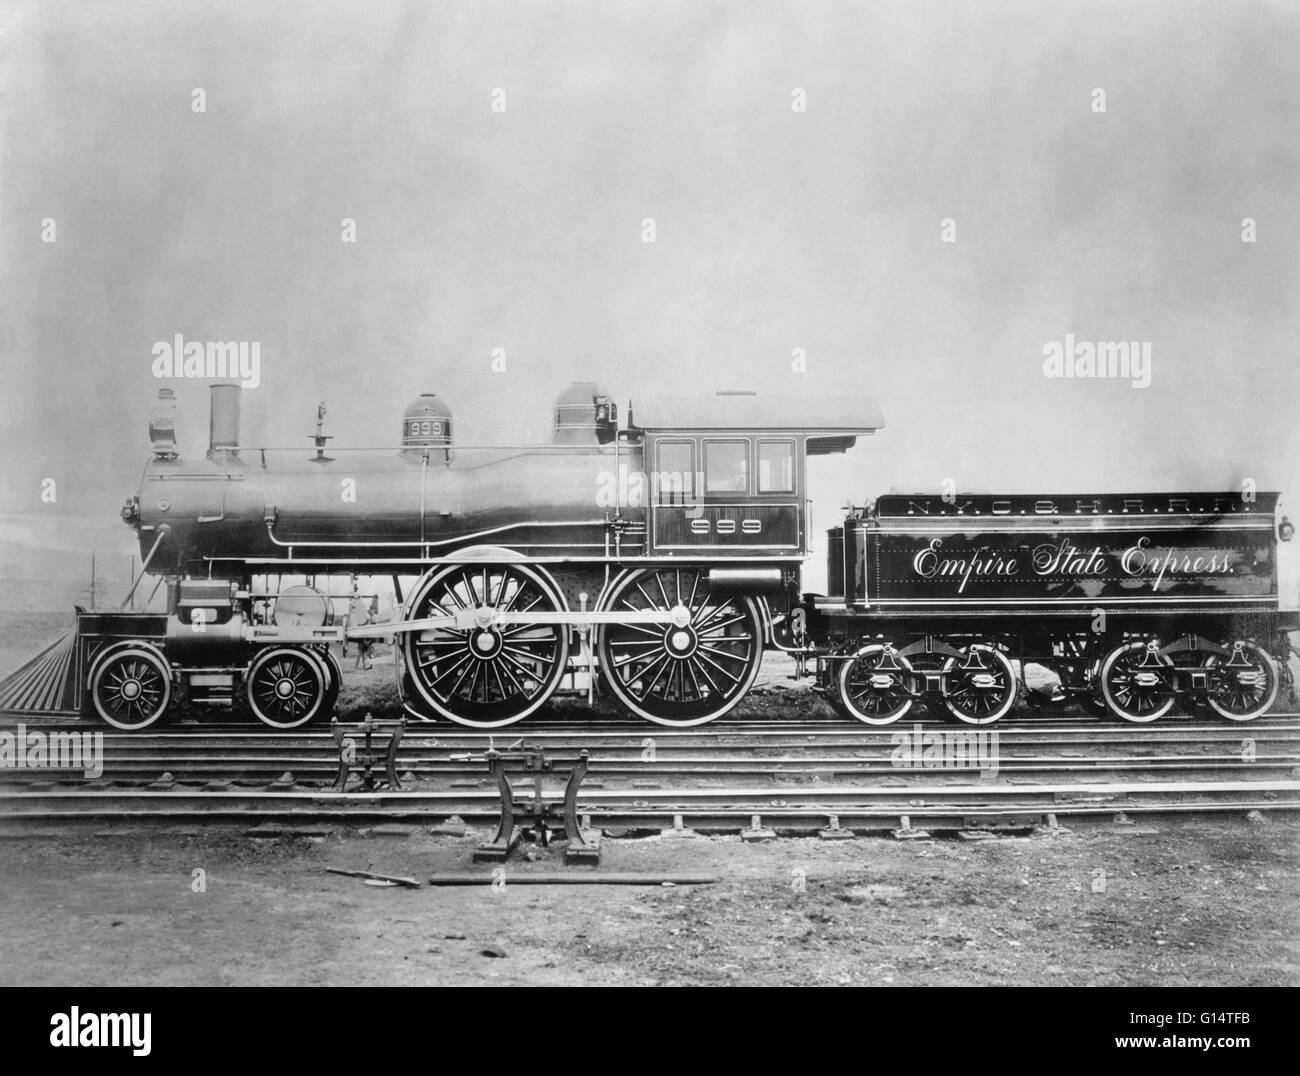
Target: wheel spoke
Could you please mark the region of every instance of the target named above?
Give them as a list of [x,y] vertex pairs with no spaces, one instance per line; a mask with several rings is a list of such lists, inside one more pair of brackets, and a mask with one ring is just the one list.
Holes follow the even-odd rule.
[[[538,595],[532,602],[519,612],[524,613],[529,612],[543,601],[543,595]],[[525,624],[513,629],[514,633],[525,630],[531,630],[536,628],[536,625]],[[501,634],[513,634],[509,631],[506,631]]]
[[740,683],[741,677],[730,672],[704,653],[704,648],[701,648],[697,655],[701,661],[706,663],[711,666],[719,673],[726,677],[734,683]]
[[[643,654],[629,654],[617,659],[613,663],[614,668],[620,667],[634,661],[643,661],[648,659],[649,655]],[[660,652],[666,655],[667,652],[662,649],[658,643],[652,644],[659,648]]]
[[662,631],[657,631],[643,625],[626,623],[617,625],[618,629],[624,631],[628,630],[652,637],[657,642],[662,641]]
[[552,659],[555,643],[537,643],[538,647],[542,648],[543,652],[527,649],[513,645],[504,645],[501,652],[519,655],[528,660],[548,662]]
[[434,646],[453,647],[464,647],[468,645],[468,633],[460,633],[457,637],[451,638],[433,638],[429,639],[417,638],[413,644],[417,647],[430,647]]
[[477,664],[471,655],[469,655],[469,660],[453,685],[447,697],[457,696],[461,685],[464,681],[466,675],[471,675],[470,688],[471,693],[469,697],[472,699],[472,690],[474,681],[477,675]]
[[710,612],[707,601],[701,608],[699,616],[693,617],[692,624],[701,635],[707,630],[716,630],[718,626],[713,623],[721,616],[727,615],[731,608],[729,603],[724,602],[714,606]]
[[671,693],[671,684],[672,674],[675,663],[671,661],[666,661],[654,678],[644,694],[649,695],[654,695],[659,681],[666,673],[667,677],[666,686]]
[[[646,676],[654,669],[658,668],[661,664],[666,663],[671,659],[666,651],[657,658],[642,670],[637,677],[644,683]],[[650,692],[653,686],[653,681],[651,684],[643,688],[638,698],[643,701]],[[635,687],[631,689],[635,692]]]
[[[742,622],[746,620],[745,614],[738,614],[719,624],[713,624],[709,625],[709,631],[712,632],[720,631],[733,624]],[[702,635],[705,634],[703,627],[698,629]],[[748,638],[747,634],[746,636],[735,636],[738,638]]]
[[708,645],[701,643],[698,650],[702,654],[707,653],[726,660],[734,661],[738,661],[742,663],[747,663],[749,659],[747,647],[745,653],[737,654]]
[[686,671],[690,674],[694,691],[694,694],[697,699],[703,698],[703,692],[700,687],[698,679],[696,676],[695,663],[690,661],[684,663]]
[[663,585],[662,576],[661,572],[656,572],[654,577],[663,601],[663,608],[671,608],[672,604],[668,598],[666,591]]
[[698,662],[692,661],[692,668],[698,671],[705,679],[709,684],[713,692],[720,695],[723,693],[706,668]]
[[502,660],[502,668],[515,686],[517,694],[526,695],[534,694],[536,692],[529,692],[518,680],[511,671],[509,666],[514,665],[526,680],[536,680],[537,678],[530,670],[508,655],[503,653],[501,656]]
[[467,662],[473,662],[473,654],[467,650],[461,656],[430,682],[430,686],[435,686],[453,674],[458,670]]

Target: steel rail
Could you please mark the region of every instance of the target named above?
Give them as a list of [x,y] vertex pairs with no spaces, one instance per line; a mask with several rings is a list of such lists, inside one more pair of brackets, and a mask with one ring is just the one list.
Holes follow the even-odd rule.
[[[600,789],[584,790],[581,800],[588,804],[620,804],[628,799],[670,806],[677,801],[712,802],[725,798],[729,807],[761,810],[762,805],[784,806],[787,801],[772,796],[813,799],[815,805],[850,804],[865,799],[901,800],[921,804],[933,799],[969,799],[972,806],[994,799],[1046,799],[1050,802],[1087,796],[1113,800],[1132,795],[1145,796],[1229,793],[1292,795],[1300,807],[1300,780],[1280,781],[1204,781],[1007,785],[994,783],[874,785],[869,788],[849,786],[792,787],[788,788]],[[0,807],[57,801],[118,803],[187,800],[213,805],[262,799],[342,806],[425,805],[497,800],[497,791],[464,789],[437,791],[336,792],[327,790],[285,791],[254,790],[236,791],[80,789],[76,791],[45,790],[20,792],[0,791]]]
[[[590,779],[618,776],[669,781],[677,777],[754,775],[760,777],[819,777],[827,773],[900,777],[916,771],[967,772],[995,768],[997,773],[1057,772],[1087,774],[1099,771],[1180,771],[1251,772],[1300,770],[1300,755],[1259,756],[1247,762],[1236,756],[1182,756],[1163,758],[1017,758],[999,757],[994,768],[974,759],[957,766],[934,763],[899,767],[887,757],[867,758],[766,759],[749,757],[641,762],[631,759],[604,759],[590,765]],[[222,777],[233,781],[245,776],[285,773],[321,775],[338,771],[338,760],[327,756],[284,758],[192,758],[156,756],[139,759],[102,759],[103,773],[96,781],[110,783],[138,777],[156,781],[162,773],[171,773],[176,781]],[[483,772],[449,759],[403,759],[400,771],[418,776],[451,776],[462,780],[487,779]],[[0,782],[38,784],[60,779],[59,772],[79,772],[77,767],[59,770],[5,768],[0,769]]]
[[[969,828],[980,820],[1003,823],[1010,819],[1033,819],[1050,824],[1061,818],[1090,818],[1141,815],[1185,815],[1300,811],[1300,799],[1283,800],[1256,795],[1144,801],[1128,797],[1098,796],[1091,799],[1018,798],[964,802],[829,803],[766,799],[744,804],[721,805],[677,794],[676,801],[654,805],[642,799],[628,803],[578,804],[585,821],[609,829],[624,828],[724,830],[748,829],[757,815],[766,826],[782,830],[818,830],[835,821],[842,826],[874,824],[875,828],[906,829],[909,822],[923,822],[928,828]],[[489,824],[499,816],[499,805],[493,795],[429,802],[408,796],[396,803],[393,796],[361,803],[355,795],[330,804],[321,794],[307,794],[301,803],[286,804],[292,793],[238,798],[221,805],[209,802],[218,792],[199,797],[157,795],[131,803],[122,797],[108,802],[78,796],[72,805],[51,801],[16,812],[0,813],[0,824],[62,823],[105,818],[120,826],[137,821],[166,821],[303,824],[322,821],[358,826],[362,821],[443,823],[453,814],[466,822]],[[264,833],[268,836],[287,836],[291,833]]]
[[[653,758],[631,746],[624,752],[606,752],[591,760],[593,771],[625,766],[658,773],[661,768],[746,765],[808,767],[875,762],[895,757],[897,750],[883,745],[876,750],[817,754],[766,754],[750,749],[694,754],[655,751]],[[108,765],[172,764],[197,765],[261,764],[278,766],[282,770],[297,764],[338,763],[338,746],[332,742],[298,748],[293,752],[262,753],[259,748],[231,749],[220,753],[152,752],[107,752],[97,756]],[[1300,765],[1300,750],[1274,754],[1256,752],[1247,763],[1241,752],[1186,754],[1053,754],[1011,753],[998,746],[998,758],[1003,762],[1073,765],[1130,763],[1136,765],[1219,762],[1241,766],[1266,762]],[[433,754],[428,748],[402,751],[405,766],[436,766],[460,772],[479,759],[464,752]],[[39,768],[13,764],[0,766],[0,773],[39,772]],[[576,751],[582,746],[576,744],[569,750]]]
[[[599,714],[584,721],[536,719],[495,730],[479,730],[442,721],[409,722],[406,738],[422,737],[511,740],[566,736],[652,738],[657,742],[690,739],[712,744],[727,736],[801,737],[848,736],[862,738],[887,738],[920,725],[924,732],[996,731],[1004,741],[1010,735],[1038,736],[1046,734],[1132,740],[1170,741],[1181,735],[1217,735],[1235,739],[1260,730],[1300,733],[1300,712],[1277,712],[1246,722],[1215,721],[1207,724],[1190,717],[1166,718],[1151,724],[1121,724],[1098,718],[1095,724],[1072,724],[1051,717],[1021,722],[1004,721],[984,726],[965,725],[929,716],[901,719],[892,725],[875,727],[834,717],[793,720],[720,719],[706,726],[681,729],[615,718],[604,722]],[[106,739],[143,740],[149,738],[195,739],[233,736],[289,742],[298,737],[329,737],[328,730],[300,729],[275,732],[250,719],[244,723],[193,721],[191,728],[135,733],[112,729],[93,719],[7,715],[0,719],[0,732],[22,725],[43,731],[102,732]],[[359,722],[341,721],[346,727]]]

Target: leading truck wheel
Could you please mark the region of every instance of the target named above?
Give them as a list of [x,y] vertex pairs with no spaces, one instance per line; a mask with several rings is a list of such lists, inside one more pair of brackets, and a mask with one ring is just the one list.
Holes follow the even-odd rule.
[[1237,722],[1251,721],[1268,711],[1275,700],[1279,689],[1279,675],[1277,665],[1266,651],[1252,643],[1239,641],[1230,644],[1231,654],[1226,658],[1212,654],[1206,663],[1211,682],[1207,702],[1214,711],[1226,719]]
[[600,632],[597,651],[603,682],[624,707],[650,722],[671,727],[699,726],[727,713],[743,698],[757,676],[762,656],[762,624],[756,603],[747,596],[712,594],[704,570],[690,568],[636,569],[616,583],[603,607],[610,612],[673,612],[672,624],[606,624]]
[[1099,677],[1101,694],[1110,712],[1126,721],[1139,724],[1153,722],[1168,713],[1175,703],[1173,684],[1173,663],[1160,653],[1156,642],[1137,641],[1116,646],[1103,661]]
[[889,725],[903,717],[913,708],[914,700],[910,687],[914,670],[908,659],[899,655],[890,644],[873,644],[862,648],[850,659],[842,662],[836,683],[838,708],[858,721],[875,726]]
[[281,730],[299,727],[319,716],[326,708],[331,676],[323,657],[308,649],[285,646],[265,648],[253,659],[246,677],[246,691],[249,704],[255,716],[266,725]]
[[[475,728],[497,728],[517,722],[540,707],[554,692],[567,667],[569,632],[562,624],[509,622],[509,613],[550,613],[563,611],[563,600],[546,574],[522,563],[496,564],[466,563],[435,570],[413,594],[404,617],[408,620],[455,615],[472,611],[477,623],[470,629],[443,628],[403,633],[403,654],[411,687],[428,708],[455,723]],[[508,618],[499,625],[494,618],[498,613]]]
[[139,731],[152,725],[164,715],[171,700],[171,671],[163,655],[155,648],[147,644],[129,644],[109,650],[99,657],[92,667],[89,679],[90,696],[96,714],[109,725],[124,731]]

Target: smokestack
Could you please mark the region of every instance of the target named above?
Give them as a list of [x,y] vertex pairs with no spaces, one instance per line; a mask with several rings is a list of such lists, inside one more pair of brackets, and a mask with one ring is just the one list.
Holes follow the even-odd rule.
[[209,460],[217,461],[222,459],[238,457],[240,433],[240,385],[236,383],[215,383],[210,385],[211,393],[210,428],[210,445],[207,455]]

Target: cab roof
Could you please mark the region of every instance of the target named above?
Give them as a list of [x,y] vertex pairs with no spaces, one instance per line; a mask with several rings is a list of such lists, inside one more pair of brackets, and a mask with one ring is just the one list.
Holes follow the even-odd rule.
[[871,435],[886,424],[878,401],[865,394],[826,394],[815,396],[774,392],[726,391],[707,395],[644,397],[631,400],[628,424],[642,430],[765,431],[791,431],[819,438]]

